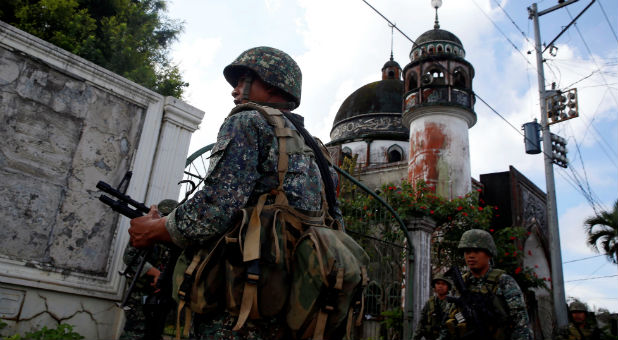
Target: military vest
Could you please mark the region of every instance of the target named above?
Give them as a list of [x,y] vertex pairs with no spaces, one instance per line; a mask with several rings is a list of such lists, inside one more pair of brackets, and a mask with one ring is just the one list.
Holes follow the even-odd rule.
[[[508,306],[504,298],[495,294],[499,286],[499,279],[506,272],[499,269],[491,269],[481,285],[470,285],[471,274],[468,272],[462,275],[464,282],[471,293],[478,294],[483,301],[485,307],[476,311],[481,323],[486,326],[487,333],[491,336],[491,339],[500,340],[506,340],[510,339],[511,327],[509,320]],[[449,319],[446,323],[450,334],[459,337],[468,334],[467,323],[457,323],[455,315],[459,312],[455,307],[449,315]]]

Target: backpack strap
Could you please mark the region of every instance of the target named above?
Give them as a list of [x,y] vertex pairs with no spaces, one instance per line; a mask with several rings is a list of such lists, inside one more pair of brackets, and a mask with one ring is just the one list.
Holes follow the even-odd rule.
[[487,277],[488,290],[493,293],[494,295],[499,285],[499,280],[502,275],[505,274],[505,271],[500,269],[491,269]]
[[[250,218],[244,242],[240,241],[239,244],[244,244],[243,255],[243,261],[247,268],[247,276],[245,281],[239,314],[236,324],[232,330],[236,331],[240,330],[249,317],[256,319],[260,317],[258,305],[258,291],[257,286],[261,275],[261,271],[259,266],[261,241],[260,238],[262,226],[260,216],[268,197],[272,193],[265,193],[260,196]],[[277,169],[279,182],[276,190],[275,204],[288,205],[287,198],[283,189],[284,179],[288,169],[289,161],[289,157],[287,153],[286,138],[293,136],[291,128],[285,127],[282,111],[250,102],[238,105],[231,111],[230,116],[242,111],[253,110],[257,111],[274,127],[274,131],[278,141],[279,152]]]

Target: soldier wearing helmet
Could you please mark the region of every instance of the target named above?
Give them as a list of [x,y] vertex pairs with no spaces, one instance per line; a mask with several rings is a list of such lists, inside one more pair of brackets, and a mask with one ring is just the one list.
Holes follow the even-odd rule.
[[[214,240],[218,240],[231,227],[233,214],[242,208],[255,206],[259,197],[277,188],[279,181],[277,168],[279,148],[275,129],[261,113],[253,109],[237,106],[220,127],[216,142],[211,152],[208,172],[201,189],[184,203],[180,205],[166,218],[160,218],[154,209],[148,215],[132,220],[129,231],[132,244],[137,247],[145,247],[157,242],[171,242],[184,249],[198,249]],[[233,89],[231,94],[236,105],[250,102],[280,110],[284,113],[285,127],[297,131],[296,126],[303,126],[303,117],[289,111],[300,105],[302,77],[300,69],[294,60],[285,52],[269,47],[256,47],[243,52],[223,70],[223,75]],[[289,158],[288,168],[283,181],[283,188],[290,206],[314,216],[321,216],[323,184],[315,156],[308,147],[303,147],[302,143],[294,150],[289,144],[286,150]],[[238,332],[233,330],[236,317],[224,311],[215,316],[209,315],[207,321],[196,319],[194,323],[195,336],[211,339],[286,339],[284,324],[277,318],[248,321]],[[332,216],[340,221],[340,216]]]
[[430,297],[428,301],[425,304],[421,312],[421,316],[413,337],[414,340],[419,340],[423,338],[427,340],[434,340],[438,338],[445,319],[452,307],[451,303],[447,301],[448,294],[453,285],[450,279],[442,275],[437,275],[431,280],[435,295]]
[[483,330],[475,330],[467,329],[471,323],[461,317],[461,313],[456,306],[449,312],[449,317],[441,334],[441,339],[457,338],[474,332],[485,334],[491,339],[500,340],[525,340],[532,339],[532,335],[523,294],[516,281],[502,270],[493,268],[491,261],[497,254],[497,249],[492,236],[486,231],[478,229],[471,229],[463,233],[457,248],[463,252],[465,262],[468,268],[468,272],[464,273],[462,277],[466,289],[470,294],[475,296],[481,306],[477,311],[479,323],[485,327]]
[[569,323],[565,328],[559,331],[559,335],[557,338],[561,340],[599,340],[601,337],[601,332],[597,325],[593,314],[588,312],[587,306],[582,302],[575,300],[569,304]]

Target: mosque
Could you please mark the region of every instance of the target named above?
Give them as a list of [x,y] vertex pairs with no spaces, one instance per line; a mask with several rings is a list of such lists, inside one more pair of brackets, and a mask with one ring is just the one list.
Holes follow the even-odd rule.
[[[473,88],[474,66],[465,59],[466,52],[460,39],[454,34],[441,28],[436,14],[434,27],[420,35],[415,41],[409,54],[410,62],[403,68],[391,57],[382,67],[380,80],[362,86],[344,100],[335,117],[330,134],[331,140],[326,145],[336,164],[341,165],[346,157],[357,156],[355,173],[362,183],[375,190],[388,183],[397,183],[404,179],[414,182],[422,180],[434,187],[440,196],[450,198],[462,196],[474,189],[481,189],[481,196],[488,205],[497,205],[501,212],[495,223],[500,227],[520,226],[526,228],[529,235],[523,246],[524,252],[531,255],[524,258],[522,266],[533,267],[539,276],[550,277],[548,232],[546,222],[546,194],[512,166],[506,172],[482,174],[478,180],[471,177],[469,138],[468,131],[478,120],[474,110],[475,98]],[[551,337],[553,307],[548,290],[538,289],[526,295],[530,316],[536,340]]]

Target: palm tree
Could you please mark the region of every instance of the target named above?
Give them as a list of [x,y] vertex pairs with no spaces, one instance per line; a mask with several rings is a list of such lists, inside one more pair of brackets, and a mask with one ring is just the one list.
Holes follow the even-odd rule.
[[596,214],[596,215],[585,220],[585,228],[588,235],[588,244],[598,252],[606,256],[611,263],[618,264],[618,199],[614,205],[612,211],[602,211]]

